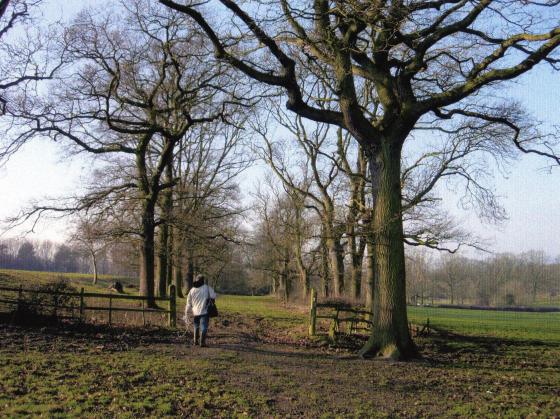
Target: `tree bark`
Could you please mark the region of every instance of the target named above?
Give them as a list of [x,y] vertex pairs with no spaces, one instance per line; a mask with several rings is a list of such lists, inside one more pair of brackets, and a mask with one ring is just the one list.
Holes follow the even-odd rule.
[[329,283],[330,275],[329,271],[328,250],[325,241],[325,236],[323,232],[321,234],[321,242],[320,246],[321,256],[321,276],[322,296],[327,299],[330,295]]
[[362,275],[362,268],[365,246],[365,238],[361,235],[359,243],[357,243],[356,230],[357,229],[351,228],[348,237],[348,243],[347,247],[349,251],[351,259],[350,271],[351,293],[351,297],[356,300],[361,299]]
[[188,294],[193,285],[194,279],[194,263],[193,259],[192,250],[188,249],[187,252],[187,259],[186,286],[186,293]]
[[289,265],[290,259],[288,254],[285,254],[283,259],[281,262],[281,273],[280,277],[281,283],[281,288],[283,292],[284,301],[286,304],[289,300],[291,292],[290,276],[289,269]]
[[360,352],[360,356],[373,355],[396,359],[406,359],[417,355],[417,351],[409,332],[406,307],[405,264],[401,205],[401,180],[400,159],[402,142],[385,139],[377,153],[371,153],[369,160],[372,174],[372,183],[374,187],[374,216],[373,220],[375,269],[376,279],[374,289],[373,329],[370,338]]
[[154,296],[154,242],[155,224],[154,220],[155,210],[155,203],[149,200],[145,200],[143,204],[141,232],[140,267],[140,295],[147,297],[147,305],[152,308],[156,307]]
[[374,258],[373,239],[370,237],[368,237],[367,248],[367,256],[366,263],[367,261],[366,274],[366,306],[369,310],[373,312],[374,291],[375,271],[374,262]]
[[334,297],[339,297],[343,295],[344,289],[344,261],[343,248],[340,242],[340,237],[335,232],[332,226],[325,226],[326,237],[325,242],[328,251],[329,261],[329,265],[331,272],[332,282],[333,280],[332,289],[332,293]]
[[310,288],[309,275],[306,267],[304,263],[301,248],[299,243],[298,243],[295,250],[296,258],[296,263],[300,278],[301,285],[302,289],[302,297],[306,299],[309,295]]
[[351,292],[352,298],[356,300],[360,299],[361,295],[362,275],[362,268],[361,263],[359,264],[353,262],[351,273]]
[[173,278],[173,283],[175,286],[177,297],[182,298],[183,296],[183,279],[182,262],[183,250],[181,244],[181,234],[179,230],[173,229],[176,230],[173,235],[174,246],[173,257],[174,260],[172,272]]
[[93,279],[92,283],[95,285],[98,281],[98,277],[97,262],[96,256],[94,251],[91,251],[92,262],[93,274]]
[[166,296],[167,288],[167,281],[168,259],[167,251],[169,235],[169,229],[167,224],[163,223],[160,227],[158,257],[158,273],[157,277],[158,289],[158,295],[162,297]]

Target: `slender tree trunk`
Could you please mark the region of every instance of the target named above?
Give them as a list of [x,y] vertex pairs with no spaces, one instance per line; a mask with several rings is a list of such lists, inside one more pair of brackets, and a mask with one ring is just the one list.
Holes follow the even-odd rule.
[[402,218],[401,209],[401,182],[400,157],[401,147],[394,142],[385,140],[382,144],[381,150],[370,158],[370,164],[372,171],[372,183],[374,187],[374,210],[373,229],[375,241],[374,246],[374,251],[376,278],[374,293],[374,310],[372,335],[360,353],[361,355],[372,354],[394,359],[403,359],[416,356],[417,351],[409,332],[406,306],[405,267]]
[[344,276],[343,249],[338,237],[335,237],[334,233],[331,229],[327,229],[327,236],[325,242],[328,250],[329,258],[329,264],[331,271],[331,275],[333,282],[332,292],[335,298],[343,295],[344,287]]
[[354,262],[352,266],[351,277],[351,288],[352,298],[356,300],[360,299],[361,295],[362,277],[362,268],[361,263]]
[[181,239],[180,240],[181,235],[180,231],[176,230],[173,235],[174,245],[173,257],[174,261],[173,266],[173,283],[175,286],[177,297],[182,298],[183,296],[183,287],[182,256],[183,256],[182,252]]
[[[174,244],[172,223],[173,201],[173,187],[168,187],[164,192],[163,206],[165,221],[165,225],[167,226],[168,240],[167,238],[166,252],[167,268],[165,274],[166,281],[166,286],[172,285],[173,279],[173,256]],[[165,168],[165,181],[170,184],[173,180],[173,159],[171,159]]]
[[450,290],[451,298],[451,305],[455,304],[454,303],[454,289],[452,286]]
[[362,236],[357,244],[356,232],[353,228],[349,230],[348,241],[348,245],[347,247],[349,251],[351,259],[350,271],[351,291],[351,297],[356,300],[359,300],[361,296],[362,278],[362,268],[365,246],[365,240]]
[[168,259],[167,250],[169,235],[169,229],[167,223],[164,222],[160,227],[159,241],[158,258],[158,266],[157,285],[158,295],[163,297],[166,296],[167,288],[167,279]]
[[308,272],[303,260],[303,258],[300,241],[298,242],[295,249],[296,261],[297,268],[299,273],[302,292],[302,295],[306,300],[309,295],[310,285]]
[[188,294],[193,285],[194,279],[194,264],[192,250],[188,248],[187,253],[187,262],[186,267],[187,265],[186,280],[186,293]]
[[310,289],[310,284],[308,272],[307,272],[306,268],[298,265],[299,275],[300,273],[300,279],[302,287],[302,295],[306,300],[309,295]]
[[[173,191],[170,186],[162,191],[162,200],[161,204],[162,216],[162,223],[160,227],[160,239],[158,257],[158,296],[166,296],[168,286],[171,282],[171,266],[172,268],[171,257],[172,241],[170,237],[170,231],[171,215],[173,204]],[[171,182],[173,177],[172,160],[165,166],[165,182]]]
[[154,221],[155,205],[153,201],[146,200],[143,204],[141,232],[142,242],[141,240],[140,263],[140,294],[148,298],[147,305],[150,307],[156,307],[154,296],[154,241],[155,225]]
[[290,260],[289,255],[285,254],[283,259],[281,263],[282,263],[281,270],[281,288],[284,294],[283,296],[286,303],[289,301],[290,295],[291,293],[289,269],[289,264]]
[[321,253],[321,274],[322,296],[327,299],[330,295],[329,284],[330,277],[328,255],[328,250],[326,246],[325,240],[325,236],[322,232],[321,237],[321,243],[320,247]]
[[167,263],[166,280],[167,286],[173,284],[174,276],[174,267],[175,263],[174,252],[174,239],[173,237],[174,233],[173,229],[170,224],[168,227],[168,235],[167,252],[166,250],[167,256]]
[[95,252],[93,251],[91,251],[92,264],[93,272],[93,282],[92,282],[94,285],[97,284],[98,280],[97,260],[96,257]]
[[276,273],[273,273],[271,277],[272,278],[271,285],[271,291],[272,295],[276,296],[278,291],[278,282]]

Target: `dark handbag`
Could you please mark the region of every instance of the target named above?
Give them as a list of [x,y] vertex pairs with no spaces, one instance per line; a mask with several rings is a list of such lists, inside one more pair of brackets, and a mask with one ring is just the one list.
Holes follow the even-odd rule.
[[210,318],[219,316],[218,315],[218,310],[214,299],[208,298],[207,303],[207,313]]
[[206,306],[207,310],[207,314],[210,318],[217,317],[218,315],[218,310],[214,299],[210,298],[209,289],[207,288],[208,297],[207,298]]

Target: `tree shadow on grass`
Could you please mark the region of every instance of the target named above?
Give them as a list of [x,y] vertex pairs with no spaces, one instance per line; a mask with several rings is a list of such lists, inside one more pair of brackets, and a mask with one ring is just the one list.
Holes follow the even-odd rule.
[[303,360],[308,360],[323,361],[327,359],[336,360],[358,360],[359,358],[354,355],[346,355],[338,356],[328,353],[323,353],[311,351],[308,349],[286,349],[288,350],[273,349],[268,346],[250,344],[234,344],[230,343],[222,344],[217,344],[211,345],[214,348],[238,352],[284,358],[295,358]]
[[424,359],[433,365],[443,365],[455,368],[481,369],[507,371],[514,371],[522,368],[527,371],[539,371],[544,367],[548,367],[547,358],[543,356],[543,349],[550,349],[551,353],[548,358],[554,357],[553,353],[560,352],[560,341],[545,341],[533,339],[500,338],[488,336],[472,336],[458,334],[441,329],[437,329],[435,335],[417,340]]

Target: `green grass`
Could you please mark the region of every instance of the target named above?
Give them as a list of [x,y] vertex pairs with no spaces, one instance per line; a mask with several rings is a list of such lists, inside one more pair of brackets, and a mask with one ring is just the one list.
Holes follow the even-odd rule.
[[106,292],[109,286],[116,281],[120,281],[124,286],[133,285],[137,282],[135,279],[111,275],[99,275],[97,285],[92,284],[93,278],[93,274],[69,273],[63,273],[35,271],[0,269],[0,286],[17,286],[22,285],[23,287],[41,285],[62,280],[67,281],[77,288],[83,287],[86,292]]
[[207,417],[223,416],[226,411],[234,416],[253,415],[258,411],[266,412],[264,401],[258,397],[248,401],[235,386],[216,385],[221,382],[217,374],[223,366],[218,362],[193,357],[186,359],[159,352],[149,353],[144,351],[132,350],[122,353],[85,354],[59,353],[54,360],[52,354],[33,351],[22,353],[3,353],[5,362],[0,369],[2,379],[0,398],[3,414],[8,417],[33,415],[74,417],[95,415],[131,418],[141,416],[159,417],[200,415]]
[[433,326],[461,334],[473,336],[491,336],[499,338],[526,340],[538,340],[554,342],[560,342],[560,313],[539,313],[495,311],[439,308],[431,307],[409,307],[408,312],[410,321],[417,324],[424,324],[428,318]]
[[[452,309],[429,307],[418,307],[410,306],[408,310],[409,321],[416,324],[424,324],[428,318],[433,326],[460,334],[522,340],[538,340],[550,342],[560,342],[560,313],[537,313]],[[256,297],[225,295],[220,295],[217,302],[220,311],[224,313],[241,314],[273,321],[278,327],[291,328],[305,324],[308,316],[306,307],[283,306],[273,297]],[[92,276],[87,274],[61,273],[9,270],[0,270],[0,285],[10,286],[43,284],[49,282],[65,279],[77,288],[84,287],[86,292],[106,292],[109,285],[117,279],[126,285],[133,284],[133,279],[101,275],[97,285],[91,284]],[[182,297],[178,302],[179,317],[181,318],[186,300]],[[126,293],[135,295],[136,289],[125,288]],[[135,303],[124,301],[118,304],[129,305]],[[164,315],[160,320],[164,323]]]
[[300,324],[305,321],[307,317],[302,308],[288,308],[281,305],[276,298],[270,296],[264,297],[236,296],[232,295],[220,295],[217,300],[217,304],[220,310],[231,313],[242,314],[266,319],[274,321],[280,325],[284,325],[288,327],[295,324]]
[[[559,414],[558,384],[560,380],[560,313],[518,313],[414,307],[408,308],[411,322],[422,324],[429,318],[431,324],[468,337],[431,336],[416,339],[425,361],[406,363],[363,361],[334,349],[308,348],[301,336],[307,321],[306,307],[284,306],[271,297],[249,297],[220,295],[217,301],[221,316],[210,324],[210,348],[194,348],[186,344],[181,330],[110,328],[101,327],[64,329],[11,326],[3,323],[0,328],[0,416],[13,417],[41,416],[48,417],[426,417],[552,417]],[[10,280],[12,285],[54,281],[62,275],[31,272],[0,271],[0,284]],[[69,274],[62,276],[79,288],[91,279]],[[105,291],[106,284],[88,286],[90,291]]]

